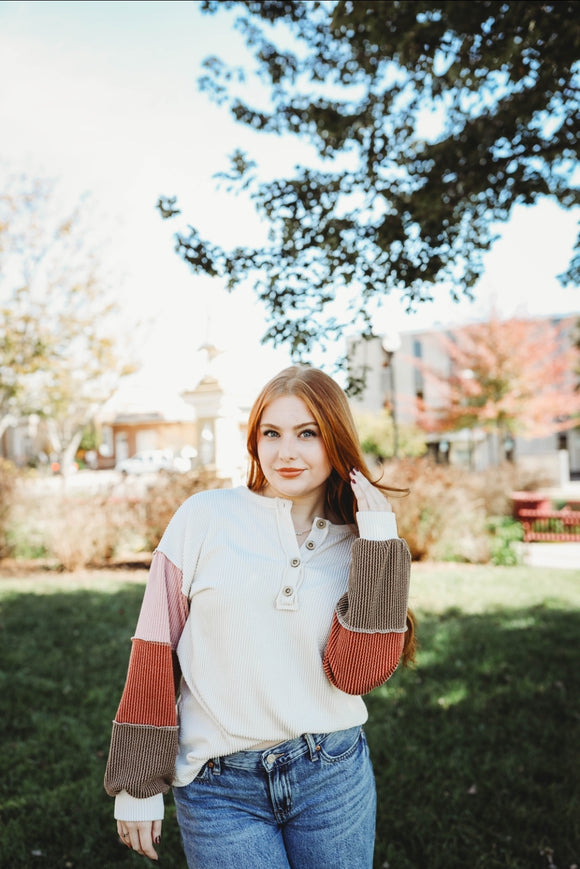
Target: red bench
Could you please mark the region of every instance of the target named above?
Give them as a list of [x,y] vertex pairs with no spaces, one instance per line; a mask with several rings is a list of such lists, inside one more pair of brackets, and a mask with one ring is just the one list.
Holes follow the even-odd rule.
[[573,507],[580,507],[580,503],[574,502],[567,504],[560,510],[553,509],[551,500],[545,496],[538,493],[517,492],[512,494],[514,508],[513,512],[514,518],[521,522],[524,530],[524,542],[540,541],[551,542],[561,541],[566,542],[580,542],[580,510]]

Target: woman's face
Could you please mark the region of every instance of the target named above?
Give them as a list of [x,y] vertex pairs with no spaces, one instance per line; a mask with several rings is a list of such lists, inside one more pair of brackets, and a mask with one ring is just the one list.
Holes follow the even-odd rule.
[[318,426],[303,400],[295,396],[289,395],[277,398],[265,407],[259,423],[257,445],[259,462],[267,482],[266,492],[269,496],[295,500],[318,495],[323,498],[326,490],[326,482],[332,470]]

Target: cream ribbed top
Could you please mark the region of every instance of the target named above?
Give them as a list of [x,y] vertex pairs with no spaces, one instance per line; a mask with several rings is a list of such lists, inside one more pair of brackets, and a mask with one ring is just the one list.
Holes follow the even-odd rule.
[[[306,540],[299,546],[291,517],[292,501],[261,496],[243,487],[198,493],[186,501],[175,514],[157,548],[183,574],[182,592],[190,601],[190,613],[176,648],[183,676],[179,707],[179,745],[174,784],[187,785],[210,758],[292,738],[307,732],[318,733],[344,729],[366,722],[367,710],[361,697],[347,694],[332,685],[323,671],[322,660],[337,603],[347,589],[354,532],[349,526],[338,526],[317,517]],[[369,538],[397,536],[393,513],[358,514],[362,536],[366,517]],[[160,818],[161,795],[138,801],[124,792],[118,795],[116,817],[132,818],[129,802],[139,803],[139,820],[149,816],[145,804],[150,804],[151,819]],[[156,639],[155,607],[144,607],[134,636],[150,641]]]

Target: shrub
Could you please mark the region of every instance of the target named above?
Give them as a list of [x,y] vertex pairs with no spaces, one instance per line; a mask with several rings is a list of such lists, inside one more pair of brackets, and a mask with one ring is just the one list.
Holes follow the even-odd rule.
[[74,497],[61,497],[54,505],[55,509],[47,530],[47,548],[49,556],[56,560],[58,566],[69,572],[88,566],[99,566],[111,561],[117,552],[121,533],[125,524],[122,510],[106,496],[83,496]]
[[481,499],[473,494],[466,485],[465,472],[457,468],[435,464],[431,459],[405,460],[389,464],[385,469],[383,481],[395,486],[409,486],[410,495],[392,500],[400,535],[406,539],[414,560],[432,560],[484,562],[490,558],[485,530],[485,510]]
[[[382,461],[385,457],[394,455],[395,448],[395,433],[392,414],[385,409],[378,413],[364,412],[355,413],[355,421],[361,442],[362,450],[371,461]],[[427,449],[424,432],[415,426],[407,425],[398,425],[398,444],[399,454],[405,456],[421,456],[425,454]]]
[[144,547],[151,551],[157,546],[166,527],[178,507],[190,496],[197,492],[212,489],[228,487],[231,481],[218,477],[214,471],[202,469],[184,474],[159,475],[155,482],[149,488],[140,503],[143,541]]
[[488,521],[488,528],[492,534],[491,549],[491,560],[493,564],[504,566],[514,566],[520,563],[521,559],[517,549],[513,544],[522,541],[524,536],[522,524],[509,516],[501,516],[497,517],[490,517]]
[[13,501],[18,472],[15,466],[10,462],[0,457],[0,558],[5,558],[12,554],[13,545],[10,526]]
[[522,487],[534,488],[534,480],[530,477],[523,479],[518,467],[508,463],[480,472],[471,472],[457,466],[436,464],[430,457],[390,462],[384,466],[383,482],[400,487],[408,486],[411,492],[408,496],[392,500],[400,535],[406,539],[414,560],[466,561],[476,563],[484,563],[495,558],[509,558],[512,539],[509,535],[517,533],[508,522],[490,522],[490,517],[511,517],[512,511],[511,492]]
[[21,558],[46,560],[51,567],[72,571],[87,567],[98,567],[112,563],[131,560],[139,553],[150,553],[156,547],[165,528],[176,509],[187,497],[197,491],[227,485],[228,481],[219,480],[212,472],[193,472],[189,474],[161,475],[144,491],[140,486],[137,494],[123,485],[98,494],[83,492],[72,494],[66,492],[23,487],[18,499],[14,502],[7,534],[12,555]]

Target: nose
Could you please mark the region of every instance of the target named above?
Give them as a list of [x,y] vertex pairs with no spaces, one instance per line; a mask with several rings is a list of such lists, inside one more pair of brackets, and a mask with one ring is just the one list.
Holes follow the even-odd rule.
[[292,437],[282,437],[279,442],[279,453],[280,459],[291,461],[296,458],[296,450],[294,440]]

